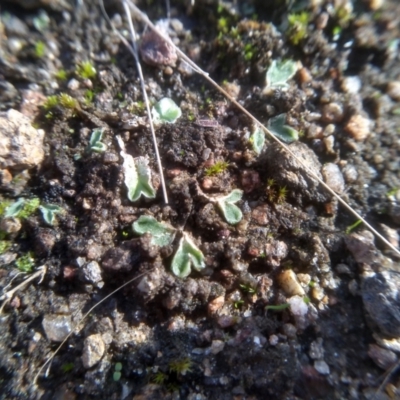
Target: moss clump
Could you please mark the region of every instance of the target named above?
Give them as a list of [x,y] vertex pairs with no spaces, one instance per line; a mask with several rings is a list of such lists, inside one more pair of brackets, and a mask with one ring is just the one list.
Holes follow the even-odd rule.
[[4,240],[0,240],[0,255],[1,255],[8,251],[11,246],[11,242],[9,241]]
[[228,168],[229,165],[230,164],[224,161],[218,161],[213,165],[205,169],[205,175],[208,176],[213,176],[223,172]]
[[76,71],[77,74],[80,78],[85,79],[91,79],[96,77],[97,72],[94,66],[91,62],[92,61],[83,61],[82,63],[78,64]]
[[17,267],[21,272],[30,273],[33,271],[34,266],[34,262],[33,253],[29,252],[19,258],[14,262]]
[[298,14],[290,14],[288,17],[289,26],[288,35],[289,40],[292,44],[297,45],[306,37],[307,33],[307,28],[310,18],[309,12],[302,12]]
[[67,78],[67,72],[63,69],[58,70],[55,74],[55,76],[58,80],[62,81],[65,81]]
[[32,198],[34,199],[27,200],[24,205],[21,211],[18,213],[17,218],[26,219],[31,216],[31,215],[37,211],[40,205],[40,199],[38,198]]
[[191,372],[192,364],[192,360],[188,357],[184,357],[186,358],[174,360],[169,363],[169,369],[170,371],[175,373],[178,375],[186,375],[186,373]]
[[60,105],[67,109],[77,109],[79,104],[78,101],[69,95],[65,93],[61,93],[59,96],[59,101]]
[[286,201],[287,196],[288,194],[288,190],[285,186],[281,186],[277,185],[274,179],[268,179],[267,181],[267,185],[266,189],[267,199],[272,203],[276,203],[280,204]]
[[45,55],[46,49],[45,43],[42,41],[37,41],[35,45],[35,55],[37,58],[41,58]]
[[55,107],[59,104],[59,100],[58,96],[54,95],[50,96],[48,96],[44,104],[43,103],[43,107],[45,110],[49,110]]

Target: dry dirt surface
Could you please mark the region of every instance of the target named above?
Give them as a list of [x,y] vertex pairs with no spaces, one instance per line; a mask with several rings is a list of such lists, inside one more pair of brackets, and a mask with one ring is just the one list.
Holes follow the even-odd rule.
[[[261,399],[360,399],[391,400],[400,398],[400,256],[363,227],[306,169],[270,138],[256,150],[253,122],[197,73],[139,19],[134,17],[144,81],[151,109],[163,98],[171,98],[181,109],[178,120],[157,124],[155,128],[169,202],[166,204],[135,59],[119,35],[130,41],[128,21],[121,1],[103,0],[114,31],[97,1],[73,0],[3,0],[0,9],[0,281],[2,290],[0,324],[0,400],[131,399],[250,400]],[[250,0],[246,1],[170,0],[170,20],[163,0],[138,0],[134,3],[183,51],[261,122],[273,126],[274,117],[284,115],[283,132],[296,132],[289,148],[393,245],[399,247],[400,211],[400,3],[396,0]],[[151,174],[134,200],[125,183],[128,156],[149,166]],[[294,67],[294,73],[281,86],[271,86],[266,73],[284,60]],[[153,231],[139,235],[137,228],[145,216],[154,218],[164,241]],[[185,266],[185,277],[178,277],[172,265]],[[229,203],[224,196],[234,193],[243,195]],[[234,223],[223,211],[235,213]],[[126,150],[122,153],[117,136]]]

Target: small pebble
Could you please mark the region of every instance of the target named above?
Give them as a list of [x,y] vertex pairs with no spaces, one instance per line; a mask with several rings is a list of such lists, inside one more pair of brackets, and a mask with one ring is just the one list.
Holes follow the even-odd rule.
[[72,79],[68,82],[67,87],[72,91],[78,90],[80,86],[80,85],[79,81],[73,78],[74,79]]
[[224,296],[220,296],[212,300],[208,305],[208,313],[211,315],[215,314],[224,304],[225,302],[225,298]]
[[331,123],[337,123],[341,121],[343,117],[343,108],[340,104],[336,103],[329,103],[325,105],[324,104],[322,111],[322,118],[324,122]]
[[322,168],[322,173],[325,183],[333,190],[338,193],[343,193],[343,192],[345,188],[345,184],[343,176],[339,168],[336,164],[332,163],[326,163]]
[[94,334],[87,337],[84,342],[83,349],[83,353],[81,358],[82,360],[83,366],[87,369],[91,368],[99,362],[103,356],[105,351],[105,345],[102,338],[101,334]]
[[322,360],[318,360],[314,362],[314,368],[322,375],[329,375],[330,371],[330,369],[328,365],[325,361]]
[[362,116],[363,115],[353,115],[345,126],[345,130],[357,141],[363,142],[369,135],[370,133],[370,127],[371,123],[369,119]]
[[280,285],[283,290],[287,295],[292,296],[296,295],[303,296],[305,295],[305,292],[298,280],[295,273],[290,269],[284,271],[279,274],[278,279],[278,281]]
[[49,340],[55,342],[62,342],[69,333],[71,332],[72,328],[71,317],[66,315],[52,315],[48,314],[43,317],[42,325],[46,335]]
[[279,340],[278,336],[273,334],[274,335],[270,335],[269,340],[269,344],[272,346],[276,346],[278,344]]
[[224,348],[225,346],[225,342],[221,340],[213,340],[211,344],[211,353],[215,355],[216,354],[220,353]]
[[347,77],[343,80],[342,85],[342,89],[348,93],[355,94],[359,92],[361,88],[361,81],[359,77],[357,76],[350,76],[352,77]]

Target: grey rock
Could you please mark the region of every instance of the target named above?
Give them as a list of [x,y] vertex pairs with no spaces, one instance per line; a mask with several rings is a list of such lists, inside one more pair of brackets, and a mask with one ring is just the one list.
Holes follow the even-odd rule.
[[97,284],[102,281],[102,278],[101,269],[99,265],[96,261],[92,261],[83,266],[81,270],[83,279],[93,284]]
[[82,357],[83,366],[87,369],[91,368],[99,362],[103,356],[105,352],[105,345],[101,335],[99,334],[94,334],[89,336],[85,339],[84,344]]
[[[328,201],[331,196],[321,186],[318,181],[311,177],[310,173],[291,156],[287,151],[283,149],[276,142],[267,148],[266,155],[266,166],[272,177],[279,186],[285,186],[288,190],[288,197],[292,198],[299,204],[306,202],[310,202],[323,203]],[[321,169],[321,165],[315,153],[306,145],[300,142],[296,142],[289,146],[290,150],[317,176],[322,180]]]
[[398,273],[388,271],[384,271],[368,277],[363,280],[361,287],[361,291],[364,307],[371,322],[374,327],[378,328],[381,333],[390,337],[396,337],[400,336],[400,277]]
[[65,338],[71,331],[72,327],[71,317],[67,315],[54,315],[48,314],[44,316],[42,323],[43,328],[48,339],[54,342],[62,342]]
[[32,127],[29,119],[19,112],[13,109],[11,109],[6,112],[0,113],[0,168],[13,168],[19,170],[34,167],[41,163],[44,157],[44,150],[43,146],[44,130],[38,130]]

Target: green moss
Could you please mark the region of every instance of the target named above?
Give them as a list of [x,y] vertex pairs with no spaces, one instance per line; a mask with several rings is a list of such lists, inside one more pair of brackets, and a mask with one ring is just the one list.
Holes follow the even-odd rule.
[[11,242],[9,241],[4,240],[0,240],[0,255],[1,255],[8,251],[11,246]]
[[43,41],[39,41],[35,43],[35,56],[38,58],[42,58],[45,54],[46,50],[46,46],[44,42]]
[[75,109],[77,108],[79,104],[78,101],[69,95],[65,93],[61,93],[58,98],[59,98],[59,102],[62,107],[69,109]]
[[164,373],[160,371],[158,371],[151,379],[152,382],[158,385],[163,385],[167,379],[167,375]]
[[205,169],[205,175],[208,176],[213,176],[223,172],[228,168],[229,165],[230,164],[224,161],[218,161],[213,165]]
[[254,49],[253,45],[249,44],[246,44],[244,47],[245,56],[244,57],[246,61],[250,61],[253,57],[255,53],[255,49]]
[[174,372],[178,375],[186,375],[186,373],[191,372],[192,364],[192,360],[188,357],[184,357],[186,358],[174,360],[169,363],[169,371]]
[[25,219],[29,217],[38,210],[38,209],[40,205],[40,199],[38,198],[34,198],[26,201],[21,211],[18,213],[17,218]]
[[48,96],[44,104],[43,103],[43,107],[45,110],[49,110],[55,107],[59,104],[59,97],[55,95],[51,95],[53,96]]
[[94,92],[91,90],[89,89],[85,91],[84,95],[85,103],[88,105],[92,103],[94,99]]
[[9,200],[4,200],[0,201],[0,217],[4,215],[5,211],[10,205],[12,202]]
[[307,33],[307,28],[309,21],[310,16],[308,12],[302,12],[298,14],[289,14],[288,19],[289,25],[289,29],[287,35],[289,40],[292,44],[297,45],[306,37]]
[[78,65],[76,71],[77,74],[80,78],[85,79],[91,79],[96,77],[97,72],[94,66],[91,62],[92,61],[84,61]]
[[17,267],[21,272],[30,273],[33,271],[34,266],[34,262],[33,253],[29,252],[19,258],[14,262]]
[[286,199],[288,192],[288,188],[287,190],[286,186],[282,186],[284,187],[279,187],[277,191],[277,197],[276,202],[280,204],[281,203],[283,203]]
[[67,373],[72,371],[74,367],[74,363],[70,362],[71,363],[66,363],[61,366],[61,369],[63,373]]
[[55,76],[58,80],[62,81],[65,81],[67,78],[67,72],[63,69],[58,70],[55,74]]
[[265,307],[265,310],[280,311],[282,311],[290,307],[290,304],[288,303],[282,303],[284,304],[274,305],[269,305]]

